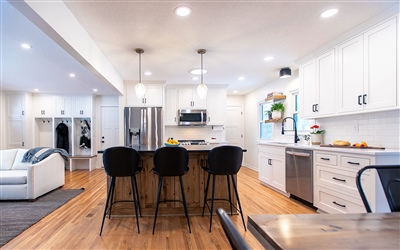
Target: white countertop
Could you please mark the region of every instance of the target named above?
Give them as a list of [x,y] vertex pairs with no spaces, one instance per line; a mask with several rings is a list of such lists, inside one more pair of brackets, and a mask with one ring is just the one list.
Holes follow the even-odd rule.
[[347,148],[325,147],[321,147],[318,145],[307,145],[299,143],[295,144],[296,143],[287,142],[265,141],[258,141],[258,144],[263,145],[267,145],[283,147],[288,147],[293,148],[293,147],[301,149],[316,150],[321,151],[336,152],[369,155],[399,155],[400,157],[400,150],[394,149],[379,149],[357,148]]

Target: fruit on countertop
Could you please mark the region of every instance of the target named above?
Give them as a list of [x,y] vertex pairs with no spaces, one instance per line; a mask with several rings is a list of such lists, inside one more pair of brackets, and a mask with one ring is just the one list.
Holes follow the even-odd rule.
[[368,147],[368,144],[364,141],[360,142],[362,143],[356,143],[351,146],[358,147],[362,147],[360,148],[367,147]]
[[167,142],[168,144],[172,144],[175,145],[180,143],[178,141],[173,139],[174,138],[168,138]]

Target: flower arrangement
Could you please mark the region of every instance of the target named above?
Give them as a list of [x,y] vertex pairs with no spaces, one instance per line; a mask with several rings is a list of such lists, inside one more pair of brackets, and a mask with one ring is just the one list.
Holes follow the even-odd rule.
[[316,125],[314,125],[310,127],[313,131],[309,133],[312,134],[320,134],[324,133],[324,130],[320,130],[319,128],[321,127],[319,126],[315,124]]

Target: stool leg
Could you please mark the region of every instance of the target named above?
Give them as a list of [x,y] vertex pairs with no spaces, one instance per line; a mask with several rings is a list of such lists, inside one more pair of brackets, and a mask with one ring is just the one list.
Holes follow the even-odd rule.
[[159,180],[157,196],[156,207],[155,215],[154,220],[153,227],[153,231],[152,233],[154,234],[156,223],[157,216],[158,212],[159,202],[161,190],[163,180],[162,176],[159,176]]
[[138,233],[140,234],[139,222],[138,211],[138,202],[136,198],[137,193],[137,189],[134,187],[137,187],[136,182],[134,176],[131,176],[131,180],[132,192],[134,202],[135,214],[137,223]]
[[227,177],[227,179],[228,193],[230,209],[231,215],[233,214],[232,209],[232,203],[231,194],[230,189],[231,191],[230,184],[229,175],[225,176]]
[[210,179],[210,173],[208,173],[208,175],[206,187],[204,194],[204,200],[202,214],[202,218],[204,215],[204,213],[206,205],[208,192],[209,185]]
[[210,216],[210,227],[209,231],[211,232],[212,222],[213,211],[214,197],[215,185],[216,175],[213,175],[212,191],[211,203]]
[[231,175],[234,188],[237,200],[238,200],[238,203],[241,216],[245,231],[247,231],[246,228],[244,219],[242,210],[240,201],[238,193],[236,184],[234,178],[234,177],[235,176]]
[[109,186],[107,196],[104,212],[102,222],[100,233],[100,237],[102,233],[102,232],[105,219],[106,215],[109,202],[111,193],[112,187],[115,182],[115,180],[112,176],[111,178],[110,184]]
[[110,207],[109,210],[109,219],[111,218],[111,214],[113,203],[115,190],[115,186],[117,177],[111,177],[112,180],[110,181],[114,180],[113,183],[111,193]]
[[185,195],[183,182],[182,180],[182,176],[179,176],[181,188],[182,197],[183,201],[184,209],[187,220],[188,225],[189,229],[189,233],[191,233],[190,223],[189,219],[187,206],[186,199]]
[[140,205],[139,193],[138,192],[137,183],[136,176],[132,176],[134,177],[135,188],[136,192],[135,191],[136,197],[136,198],[138,202],[137,205],[138,203],[139,213],[140,217],[142,217]]

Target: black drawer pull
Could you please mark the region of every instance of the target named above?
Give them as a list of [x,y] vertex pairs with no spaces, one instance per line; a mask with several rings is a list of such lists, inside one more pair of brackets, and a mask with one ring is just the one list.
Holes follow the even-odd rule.
[[357,162],[353,162],[349,161],[346,163],[354,165],[359,165],[361,164]]
[[341,179],[334,177],[332,177],[332,179],[343,182],[347,182],[346,181],[345,179]]
[[347,206],[342,204],[335,202],[337,201],[333,201],[332,203],[341,207],[345,208]]
[[331,158],[322,157],[319,159],[324,160],[325,160],[329,161],[330,159]]

